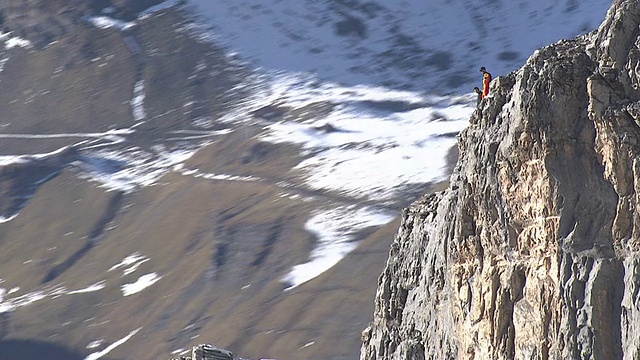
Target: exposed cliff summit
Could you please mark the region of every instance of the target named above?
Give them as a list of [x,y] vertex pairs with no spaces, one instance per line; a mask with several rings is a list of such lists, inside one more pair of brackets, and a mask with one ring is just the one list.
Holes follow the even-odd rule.
[[373,324],[363,332],[361,359],[535,359],[558,358],[604,359],[640,357],[640,258],[639,254],[640,134],[640,4],[636,1],[616,1],[597,33],[557,43],[537,51],[520,70],[493,81],[492,92],[471,118],[471,124],[459,137],[460,159],[452,176],[449,190],[428,196],[406,209],[377,291]]

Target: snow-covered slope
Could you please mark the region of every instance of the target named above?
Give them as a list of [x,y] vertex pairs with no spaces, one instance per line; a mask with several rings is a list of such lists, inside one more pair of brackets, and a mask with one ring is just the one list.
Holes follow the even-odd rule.
[[478,67],[485,66],[495,75],[505,74],[518,68],[534,50],[564,38],[569,38],[595,29],[603,19],[613,1],[607,0],[482,0],[440,0],[408,1],[386,0],[361,1],[333,0],[322,1],[312,0],[188,0],[199,14],[208,21],[218,41],[225,43],[242,56],[269,70],[316,73],[321,79],[350,84],[368,84],[383,85],[394,88],[434,91],[440,93],[467,92],[479,82]]

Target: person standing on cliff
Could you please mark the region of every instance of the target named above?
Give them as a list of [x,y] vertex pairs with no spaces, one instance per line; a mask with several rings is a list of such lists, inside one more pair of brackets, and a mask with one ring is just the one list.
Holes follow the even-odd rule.
[[481,67],[479,71],[483,73],[483,80],[482,95],[482,99],[484,99],[489,93],[489,86],[492,79],[492,78],[491,74],[487,71],[485,67],[483,67],[485,66]]
[[477,95],[477,102],[476,106],[478,107],[479,106],[481,101],[483,97],[481,90],[477,87],[474,87],[473,90]]

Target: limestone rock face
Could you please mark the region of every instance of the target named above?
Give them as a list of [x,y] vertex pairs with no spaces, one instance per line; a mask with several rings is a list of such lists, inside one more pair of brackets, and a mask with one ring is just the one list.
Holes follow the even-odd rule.
[[640,359],[640,1],[616,1],[597,33],[551,45],[536,52],[519,71],[494,80],[490,94],[471,118],[471,124],[459,137],[460,158],[447,191],[426,196],[406,209],[386,266],[379,280],[373,324],[364,331],[361,359]]

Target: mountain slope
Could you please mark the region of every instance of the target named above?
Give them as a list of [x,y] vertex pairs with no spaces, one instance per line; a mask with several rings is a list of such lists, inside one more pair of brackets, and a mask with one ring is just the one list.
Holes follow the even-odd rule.
[[[9,358],[19,344],[32,344],[82,359],[166,358],[200,342],[211,342],[245,357],[357,359],[361,330],[370,321],[377,278],[398,223],[396,214],[421,194],[446,185],[458,132],[465,128],[476,103],[472,95],[437,96],[379,86],[386,83],[376,72],[354,86],[326,80],[349,80],[281,71],[281,66],[256,70],[242,60],[246,55],[229,53],[231,35],[209,31],[206,18],[193,19],[200,3],[175,1],[23,1],[2,1],[5,48],[1,50],[0,191],[0,357]],[[329,1],[330,8],[317,9],[333,21],[361,11],[359,4]],[[333,38],[333,25],[316,28]],[[397,47],[409,57],[427,54]],[[343,24],[348,38],[354,23]]]

